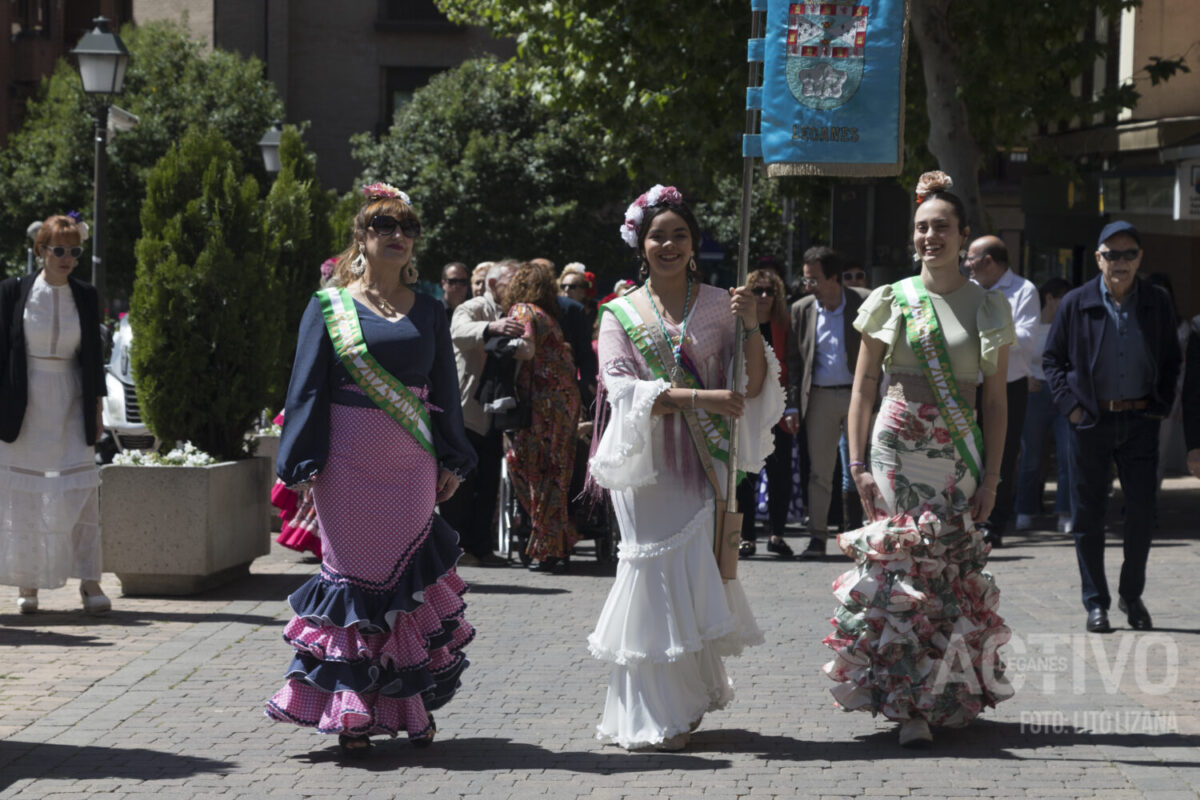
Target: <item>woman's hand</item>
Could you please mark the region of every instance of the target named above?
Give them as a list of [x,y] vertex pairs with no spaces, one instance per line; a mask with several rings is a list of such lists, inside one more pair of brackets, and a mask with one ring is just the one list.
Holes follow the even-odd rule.
[[449,470],[442,468],[439,471],[436,489],[436,502],[439,503],[446,501],[455,493],[460,483],[459,477]]
[[882,494],[871,473],[862,467],[852,467],[851,471],[864,511],[864,520],[871,522],[887,517],[886,505]]
[[970,501],[970,513],[974,522],[979,523],[986,521],[990,516],[996,500],[996,488],[984,485],[977,488]]
[[757,303],[750,287],[743,286],[736,289],[730,288],[731,300],[731,310],[734,315],[740,318],[743,329],[748,331],[758,327],[757,314]]
[[741,393],[723,389],[721,390],[697,390],[696,395],[696,406],[708,412],[731,418],[739,418],[744,414],[745,398]]

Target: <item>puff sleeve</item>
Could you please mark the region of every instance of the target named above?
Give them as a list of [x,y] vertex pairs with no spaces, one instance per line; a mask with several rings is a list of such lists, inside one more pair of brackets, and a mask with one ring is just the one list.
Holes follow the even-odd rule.
[[904,327],[902,310],[895,298],[891,284],[878,287],[871,292],[861,305],[853,325],[859,332],[885,344],[886,348],[883,363],[884,370],[890,369],[894,347]]
[[1014,344],[1017,340],[1010,304],[1005,296],[999,291],[990,290],[985,293],[984,298],[976,314],[976,321],[980,339],[980,370],[986,377],[996,373],[999,352],[1002,347]]

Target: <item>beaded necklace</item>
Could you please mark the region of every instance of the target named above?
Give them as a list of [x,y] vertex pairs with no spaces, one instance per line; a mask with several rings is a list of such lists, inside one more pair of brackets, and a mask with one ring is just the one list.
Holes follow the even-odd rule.
[[[689,309],[692,281],[689,277],[686,284],[685,303],[681,324],[678,344],[673,345],[672,352],[677,365],[682,363],[682,346],[685,338],[687,325],[690,318]],[[669,343],[673,341],[667,329],[665,323],[652,294],[647,286],[647,295],[663,334]]]

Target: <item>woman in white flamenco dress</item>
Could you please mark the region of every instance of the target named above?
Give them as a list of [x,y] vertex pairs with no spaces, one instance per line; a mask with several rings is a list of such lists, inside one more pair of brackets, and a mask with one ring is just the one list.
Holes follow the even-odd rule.
[[[745,339],[746,373],[740,393],[728,390],[737,324],[757,332],[754,300],[747,289],[733,294],[701,283],[696,276],[693,244],[699,232],[690,211],[673,187],[655,187],[630,207],[623,236],[638,249],[650,280],[637,292],[648,292],[652,316],[637,316],[629,295],[603,314],[599,336],[600,380],[609,418],[590,462],[591,479],[609,492],[621,531],[617,576],[588,644],[592,655],[612,664],[603,719],[598,727],[598,739],[627,748],[681,749],[706,712],[726,707],[734,693],[721,659],[764,641],[738,580],[722,581],[714,555],[714,494],[681,411],[692,407],[726,418],[740,415],[738,468],[756,474],[775,444],[770,430],[784,406],[777,358],[753,331]],[[657,375],[622,325],[623,319],[661,327],[676,354],[677,365],[687,370],[703,389],[675,386]],[[726,485],[725,463],[713,458],[720,485]]]

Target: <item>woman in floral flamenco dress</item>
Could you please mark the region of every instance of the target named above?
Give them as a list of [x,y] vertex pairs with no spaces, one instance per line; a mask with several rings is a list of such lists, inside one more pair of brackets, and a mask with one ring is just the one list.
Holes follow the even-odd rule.
[[[850,464],[869,525],[839,535],[839,547],[857,563],[833,583],[839,605],[832,620],[835,630],[824,641],[835,653],[823,671],[840,684],[832,690],[838,705],[846,710],[868,710],[900,723],[900,744],[913,748],[932,743],[931,726],[960,727],[1013,693],[997,651],[1011,635],[997,611],[999,592],[985,567],[988,549],[973,521],[986,519],[994,503],[1005,433],[1005,382],[1008,348],[1015,338],[1009,305],[1001,293],[982,289],[959,273],[959,260],[969,238],[962,201],[950,192],[951,178],[936,171],[921,176],[912,242],[921,265],[919,275],[874,290],[862,306],[854,326],[863,333],[849,413]],[[884,368],[891,381],[872,434],[869,465],[863,463],[872,408]],[[976,426],[973,403],[979,373],[983,373],[984,430]]]
[[310,487],[324,542],[321,571],[288,598],[295,615],[283,633],[295,650],[285,685],[267,704],[267,716],[338,735],[343,756],[357,758],[369,753],[369,735],[406,733],[415,746],[430,745],[436,730],[431,712],[452,699],[467,662],[462,651],[475,632],[463,617],[465,585],[453,567],[461,554],[456,533],[434,513],[434,505],[450,497],[476,459],[464,433],[455,364],[444,309],[433,297],[413,292],[407,284],[416,279],[411,253],[421,227],[406,195],[391,187],[377,183],[364,189],[367,200],[355,218],[353,242],[339,260],[335,286],[319,291],[303,315],[277,464],[277,476],[292,489]]
[[[592,655],[611,664],[606,703],[597,738],[627,748],[682,749],[706,712],[726,707],[734,695],[721,658],[764,641],[738,580],[723,581],[714,554],[714,492],[685,417],[694,411],[706,436],[705,449],[723,487],[728,459],[729,419],[740,416],[737,468],[756,474],[775,445],[771,430],[784,411],[778,361],[759,333],[756,304],[748,286],[731,293],[700,282],[694,258],[700,229],[676,188],[655,186],[628,208],[621,236],[639,253],[645,285],[603,306],[599,334],[600,390],[595,451],[589,464],[592,481],[609,490],[621,534],[617,575],[588,644]],[[745,383],[737,390],[730,386],[730,369],[736,343],[736,324],[744,327]],[[659,334],[659,347],[646,343]]]

